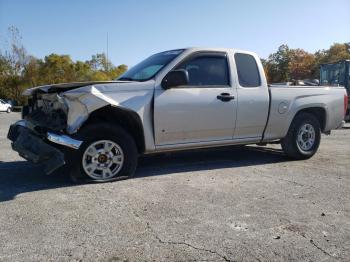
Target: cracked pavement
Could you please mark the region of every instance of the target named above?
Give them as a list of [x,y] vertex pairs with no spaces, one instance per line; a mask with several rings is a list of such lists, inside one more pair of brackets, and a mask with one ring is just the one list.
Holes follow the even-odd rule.
[[282,154],[278,145],[263,147],[249,146],[187,152],[142,157],[135,178],[113,183],[81,185],[72,185],[64,173],[51,176],[44,175],[41,168],[26,162],[10,149],[6,136],[9,124],[20,118],[18,113],[0,114],[0,261],[349,261],[350,249],[350,124],[341,130],[334,131],[331,136],[322,136],[320,150],[312,159],[304,161],[291,161]]

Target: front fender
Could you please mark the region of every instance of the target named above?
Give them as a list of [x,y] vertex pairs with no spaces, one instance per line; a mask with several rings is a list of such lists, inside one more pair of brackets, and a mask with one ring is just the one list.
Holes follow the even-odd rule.
[[153,96],[153,88],[151,84],[145,84],[142,89],[138,88],[132,88],[120,90],[116,89],[113,85],[95,85],[87,86],[65,92],[60,95],[63,99],[67,109],[67,127],[66,129],[67,133],[72,134],[78,130],[88,118],[91,113],[99,109],[108,105],[116,106],[122,108],[136,112],[142,121],[145,117],[145,108],[151,103]]
[[147,82],[135,82],[133,86],[128,85],[128,88],[117,88],[112,85],[95,85],[87,86],[65,92],[60,94],[66,105],[67,111],[67,122],[66,133],[71,134],[76,133],[79,129],[87,120],[91,114],[97,110],[109,105],[134,112],[138,115],[142,123],[144,131],[146,151],[154,150],[154,141],[152,115],[153,114],[152,107],[154,92],[154,81],[149,81]]

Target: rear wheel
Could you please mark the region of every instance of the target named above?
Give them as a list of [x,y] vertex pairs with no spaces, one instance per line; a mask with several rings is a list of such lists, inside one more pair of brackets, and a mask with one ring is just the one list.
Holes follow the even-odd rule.
[[317,151],[320,143],[321,137],[321,130],[320,125],[317,119],[314,115],[307,113],[301,113],[296,116],[291,125],[286,136],[281,143],[283,151],[290,157],[296,159],[307,159],[313,156]]
[[79,150],[70,153],[73,155],[68,159],[71,171],[70,171],[73,181],[78,182],[108,182],[127,178],[132,176],[136,170],[138,154],[137,148],[134,139],[122,128],[118,126],[107,124],[92,124],[84,128],[77,134],[76,138],[84,141]]

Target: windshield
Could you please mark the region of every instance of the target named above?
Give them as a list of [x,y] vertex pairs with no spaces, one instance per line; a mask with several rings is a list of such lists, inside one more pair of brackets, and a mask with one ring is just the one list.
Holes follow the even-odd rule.
[[163,68],[167,65],[180,54],[185,50],[180,49],[178,50],[172,50],[159,53],[151,56],[133,67],[120,76],[117,80],[140,81],[144,81],[148,80],[152,78]]
[[321,66],[320,75],[320,85],[341,86],[346,86],[346,77],[345,73],[346,69],[346,66],[345,62],[340,62],[342,63],[330,64],[323,65]]

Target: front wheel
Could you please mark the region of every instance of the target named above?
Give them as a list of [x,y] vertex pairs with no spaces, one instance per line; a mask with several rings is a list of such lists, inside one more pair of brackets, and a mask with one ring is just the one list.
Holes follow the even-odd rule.
[[68,159],[71,170],[71,178],[76,182],[108,182],[130,177],[134,174],[137,165],[138,151],[134,139],[122,128],[118,126],[107,124],[94,124],[85,127],[78,133],[76,138],[82,140],[83,143],[78,151],[72,152],[73,156]]
[[10,107],[6,109],[8,110],[5,112],[10,113],[12,112],[12,109]]
[[290,157],[296,159],[307,159],[313,156],[317,151],[320,143],[321,137],[321,130],[319,122],[315,116],[311,114],[307,113],[299,113],[292,122],[287,134],[285,138],[283,138],[281,143],[283,151]]

